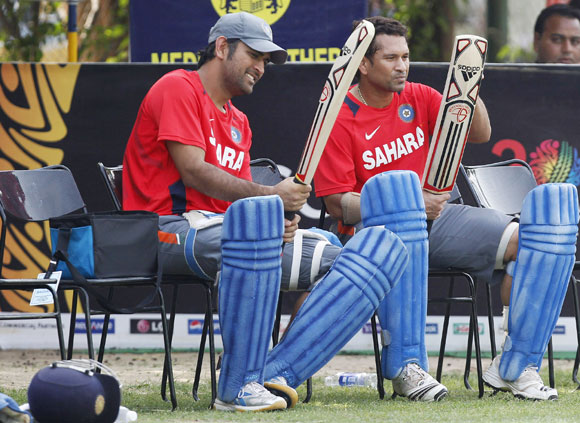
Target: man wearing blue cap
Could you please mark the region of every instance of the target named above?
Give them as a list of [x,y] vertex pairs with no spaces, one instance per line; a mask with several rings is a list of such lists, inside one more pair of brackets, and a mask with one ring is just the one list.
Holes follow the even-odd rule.
[[[268,62],[284,63],[288,54],[274,43],[269,25],[257,16],[242,12],[221,17],[210,31],[207,47],[201,52],[197,71],[176,70],[167,74],[154,84],[143,101],[125,152],[123,179],[123,207],[127,210],[148,210],[160,214],[160,250],[166,274],[188,274],[219,281],[219,318],[224,349],[215,409],[227,411],[267,411],[294,407],[298,398],[295,388],[326,364],[366,323],[380,302],[398,280],[409,256],[401,240],[387,229],[380,227],[364,229],[344,248],[332,244],[325,236],[298,229],[299,214],[291,220],[284,219],[284,211],[298,211],[305,203],[311,190],[309,185],[296,184],[290,177],[272,187],[252,182],[250,167],[251,131],[246,116],[231,103],[231,97],[250,93],[263,75]],[[313,289],[282,340],[272,351],[268,351],[280,287],[284,289]]]

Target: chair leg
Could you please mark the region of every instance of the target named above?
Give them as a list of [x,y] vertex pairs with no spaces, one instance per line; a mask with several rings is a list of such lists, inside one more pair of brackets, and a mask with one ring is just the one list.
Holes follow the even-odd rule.
[[[103,362],[106,342],[107,337],[108,333],[108,328],[110,320],[110,313],[106,312],[104,316],[104,319],[102,331],[99,348],[97,361],[101,363]],[[114,292],[114,287],[109,288],[108,299],[109,303],[112,300]]]
[[385,394],[381,363],[381,353],[378,340],[377,328],[376,313],[374,313],[371,318],[371,323],[373,343],[374,350],[376,371],[377,377],[377,388],[379,395],[379,399],[384,399]]
[[172,365],[171,350],[171,344],[169,338],[169,330],[163,296],[160,288],[159,287],[158,294],[160,302],[160,310],[163,329],[164,344],[165,352],[165,360],[164,367],[167,367],[167,372],[169,383],[169,388],[172,406],[172,412],[177,408],[177,402],[174,381]]
[[[173,293],[170,312],[169,329],[169,342],[172,346],[172,340],[174,332],[175,315],[176,311],[176,306],[179,288],[179,287],[176,283],[173,287]],[[165,401],[167,400],[166,395],[167,373],[167,367],[165,363],[164,364],[161,387],[161,395],[163,400]]]
[[211,395],[210,408],[212,408],[214,403],[217,396],[216,364],[215,353],[215,340],[214,336],[213,315],[213,299],[212,290],[210,287],[207,292],[207,299],[209,306],[210,311],[209,330],[210,357],[210,367],[211,389]]
[[[477,289],[477,280],[473,281],[469,275],[469,282],[472,300],[471,320],[473,324],[470,326],[473,331],[473,337],[475,345],[476,357],[476,363],[478,382],[479,398],[483,397],[484,393],[483,372],[481,360],[481,348],[480,343],[478,323],[477,316],[477,303],[476,299]],[[471,342],[470,345],[470,352],[469,356],[471,359]]]
[[51,289],[51,293],[53,300],[55,316],[56,323],[60,355],[62,360],[66,359],[67,352],[65,348],[63,326],[62,327],[61,311],[60,306],[56,292]]
[[213,306],[207,302],[208,297],[206,292],[206,309],[204,316],[204,321],[201,338],[199,346],[198,358],[196,368],[193,386],[192,387],[192,395],[195,401],[199,401],[198,393],[198,389],[200,380],[203,361],[203,357],[205,352],[205,345],[209,328],[210,322],[213,318],[211,311]]
[[[442,335],[440,346],[438,361],[436,376],[436,381],[441,382],[443,363],[444,356],[445,352],[446,341],[448,330],[449,321],[451,308],[451,303],[447,301],[446,311],[443,324]],[[454,277],[451,277],[449,286],[448,297],[452,297],[454,288]]]
[[550,340],[548,344],[548,357],[549,379],[549,384],[551,388],[555,388],[554,368],[553,353],[553,349],[552,338],[550,338]]
[[277,345],[279,341],[279,337],[281,320],[282,305],[283,297],[283,291],[280,291],[278,301],[276,312],[275,320],[272,334],[272,338],[273,346]]
[[67,353],[66,359],[71,361],[74,347],[74,339],[76,327],[76,313],[78,301],[78,292],[75,288],[73,291],[73,297],[71,307],[70,322]]
[[576,288],[577,281],[573,274],[571,277],[570,286],[572,290],[574,303],[575,320],[576,326],[578,346],[576,353],[574,365],[572,374],[572,378],[575,383],[579,385],[576,389],[580,389],[580,383],[577,376],[580,363],[580,313],[579,302],[577,287]]
[[486,284],[487,301],[488,319],[490,336],[490,340],[492,360],[497,356],[497,351],[495,337],[495,330],[493,310],[492,303],[492,298],[491,285],[487,283]]

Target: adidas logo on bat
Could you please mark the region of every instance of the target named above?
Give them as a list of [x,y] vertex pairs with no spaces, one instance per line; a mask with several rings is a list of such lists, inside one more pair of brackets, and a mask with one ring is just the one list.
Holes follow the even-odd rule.
[[458,65],[458,69],[461,71],[463,78],[465,82],[469,81],[473,76],[481,70],[481,67],[475,66],[475,67],[463,65]]

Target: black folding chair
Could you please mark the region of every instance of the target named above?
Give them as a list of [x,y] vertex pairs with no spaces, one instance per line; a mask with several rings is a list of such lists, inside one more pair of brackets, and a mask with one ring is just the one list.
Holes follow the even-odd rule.
[[[537,185],[533,171],[527,162],[517,159],[503,161],[489,164],[470,166],[462,165],[461,170],[477,206],[484,208],[492,208],[513,216],[519,216],[524,199],[528,193]],[[550,339],[548,346],[549,383],[552,388],[555,386],[552,339]],[[577,335],[580,343],[580,327],[578,321],[578,313],[576,313],[577,326],[579,330]],[[572,283],[573,289],[576,284]]]
[[[59,217],[75,211],[86,211],[86,207],[70,170],[64,166],[52,166],[33,170],[19,170],[0,172],[1,176],[11,186],[6,188],[6,192],[12,196],[16,209],[25,220],[38,220]],[[156,276],[149,277],[129,277],[123,278],[87,279],[92,288],[113,287],[151,286],[155,287],[159,304],[149,305],[133,312],[142,311],[156,311],[161,314],[164,342],[167,359],[171,398],[173,409],[177,407],[172,371],[164,301],[161,291],[156,289]],[[85,313],[85,320],[89,357],[93,359],[94,355],[90,318],[92,312],[101,312],[92,308],[95,304],[91,300],[85,289],[74,281],[63,279],[59,285],[59,290],[75,290],[71,310],[71,321],[69,335],[69,342],[67,358],[71,358],[73,346],[76,317],[76,309],[79,293]]]
[[[213,297],[214,281],[199,278],[192,275],[163,275],[162,286],[169,286],[173,288],[173,292],[170,308],[169,330],[168,334],[170,346],[173,338],[178,297],[180,287],[190,285],[201,286],[205,293],[205,306],[204,319],[194,380],[192,388],[192,395],[195,400],[199,400],[198,391],[200,381],[206,342],[209,334],[210,360],[211,396],[210,407],[212,406],[217,395],[217,386],[214,329],[213,325],[214,303]],[[122,177],[123,165],[109,167],[98,161],[98,167],[112,202],[116,210],[122,210]],[[161,389],[162,398],[166,399],[166,386],[168,367],[165,363]]]
[[[76,204],[71,205],[69,201],[57,201],[63,196],[74,195],[74,193],[61,192],[55,173],[47,172],[33,174],[28,171],[0,171],[0,215],[1,221],[0,244],[0,275],[2,275],[3,265],[5,263],[4,269],[11,266],[18,267],[15,255],[5,256],[7,237],[9,233],[12,244],[23,250],[27,250],[25,224],[39,224],[38,229],[44,220],[57,216],[76,211]],[[53,306],[46,305],[38,306],[39,311],[0,311],[0,320],[55,319],[60,353],[62,361],[66,358],[66,354],[59,301],[58,296],[53,284],[57,282],[54,278],[48,279],[2,278],[0,282],[0,291],[16,290],[29,291],[36,289],[47,289],[53,299]],[[51,187],[48,191],[42,186],[37,185],[37,179],[45,175],[51,179],[47,181]],[[38,257],[31,258],[40,270],[47,264],[38,262]],[[20,300],[28,302],[30,298],[16,292]]]

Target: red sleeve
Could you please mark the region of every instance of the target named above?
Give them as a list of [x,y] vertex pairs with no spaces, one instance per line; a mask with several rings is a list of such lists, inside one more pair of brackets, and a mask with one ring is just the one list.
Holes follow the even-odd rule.
[[206,149],[205,140],[201,126],[202,117],[201,106],[196,90],[188,80],[179,74],[171,74],[161,79],[152,87],[154,94],[150,96],[152,100],[149,105],[154,111],[150,114],[157,117],[158,135],[157,141],[172,140]]
[[428,86],[423,85],[424,91],[425,99],[428,105],[429,127],[429,132],[431,136],[434,132],[436,122],[442,99],[442,95],[436,90]]
[[339,115],[331,133],[314,176],[314,183],[316,196],[320,197],[338,193],[349,192],[353,191],[357,183],[353,158],[351,132],[348,121],[342,120]]

